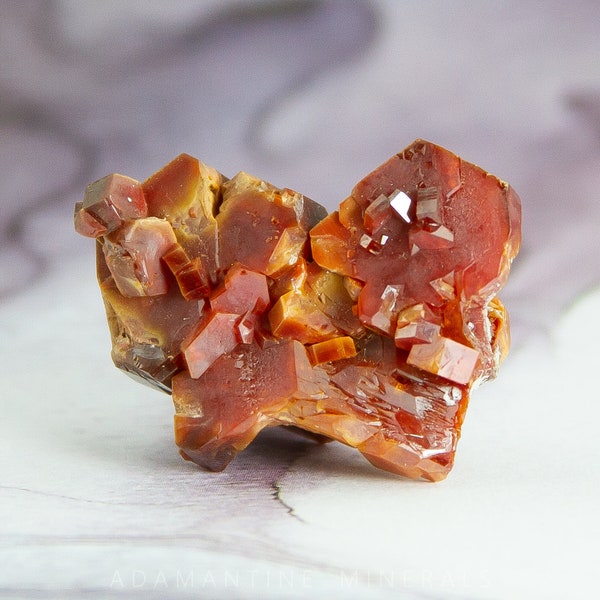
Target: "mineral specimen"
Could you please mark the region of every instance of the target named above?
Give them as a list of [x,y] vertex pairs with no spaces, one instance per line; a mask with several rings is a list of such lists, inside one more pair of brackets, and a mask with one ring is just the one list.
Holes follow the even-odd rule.
[[508,317],[497,296],[520,245],[520,200],[506,183],[434,144],[419,140],[362,179],[332,215],[307,197],[240,172],[231,180],[184,153],[142,184],[116,173],[88,186],[84,200],[76,206],[75,225],[78,232],[97,239],[97,271],[113,342],[112,357],[118,368],[172,395],[175,407],[175,437],[183,457],[212,470],[220,470],[266,426],[289,425],[356,447],[373,465],[408,477],[439,481],[450,472],[470,391],[476,383],[493,377],[508,348]]

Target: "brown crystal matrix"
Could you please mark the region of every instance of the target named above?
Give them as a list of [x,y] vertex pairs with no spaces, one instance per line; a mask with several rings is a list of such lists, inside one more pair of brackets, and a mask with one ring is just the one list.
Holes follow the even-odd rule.
[[182,154],[143,183],[115,173],[90,185],[74,213],[77,232],[97,239],[97,270],[113,342],[112,357],[117,367],[165,392],[172,392],[175,409],[175,437],[184,457],[212,470],[220,470],[267,425],[294,426],[356,447],[374,466],[413,478],[441,481],[451,469],[470,390],[475,383],[493,377],[509,346],[508,317],[497,296],[520,245],[520,200],[506,183],[433,143],[419,140],[363,178],[333,214],[302,194],[275,186],[242,172],[229,180],[190,155]]

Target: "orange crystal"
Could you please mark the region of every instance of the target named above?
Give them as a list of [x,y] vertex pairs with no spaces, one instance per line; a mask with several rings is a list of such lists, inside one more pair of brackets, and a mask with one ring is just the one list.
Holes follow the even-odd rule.
[[84,200],[76,206],[75,227],[79,233],[98,239],[97,270],[113,341],[114,364],[131,375],[173,395],[175,410],[175,438],[183,456],[209,469],[220,470],[266,426],[289,425],[354,446],[375,466],[412,478],[439,481],[451,470],[470,391],[475,383],[494,377],[509,345],[507,313],[497,297],[520,246],[520,199],[506,183],[433,143],[418,140],[361,180],[333,214],[300,193],[276,187],[243,172],[229,180],[189,155],[182,154],[142,184],[117,174],[88,186]]

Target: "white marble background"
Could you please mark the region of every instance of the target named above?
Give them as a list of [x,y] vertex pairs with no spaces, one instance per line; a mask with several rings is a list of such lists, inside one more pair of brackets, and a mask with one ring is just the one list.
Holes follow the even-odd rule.
[[[0,597],[13,598],[465,598],[594,598],[597,593],[600,481],[597,423],[600,413],[594,376],[599,364],[600,255],[600,4],[594,0],[507,1],[263,0],[0,1],[0,377]],[[93,244],[72,232],[72,207],[87,183],[116,170],[143,179],[183,150],[230,175],[241,169],[305,193],[333,209],[360,177],[419,136],[440,143],[509,181],[521,195],[524,208],[524,245],[503,298],[513,314],[514,349],[498,380],[477,390],[467,417],[454,471],[442,484],[419,484],[378,472],[348,448],[332,444],[321,447],[274,430],[262,436],[222,474],[207,474],[179,458],[172,440],[170,398],[134,384],[110,365],[108,336],[94,274]]]

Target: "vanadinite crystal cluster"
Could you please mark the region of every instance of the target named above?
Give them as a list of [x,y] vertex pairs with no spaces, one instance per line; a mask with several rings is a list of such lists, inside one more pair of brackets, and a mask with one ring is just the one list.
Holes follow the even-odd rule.
[[118,368],[172,395],[175,407],[175,437],[184,457],[212,470],[221,470],[267,426],[289,425],[355,447],[375,466],[412,478],[441,481],[451,468],[471,388],[476,383],[493,377],[509,346],[508,316],[497,296],[520,245],[520,200],[506,183],[429,141],[418,140],[361,180],[334,213],[328,215],[323,207],[298,192],[279,188],[243,172],[230,179],[184,153],[142,183],[115,173],[88,186],[83,201],[76,206],[75,225],[77,232],[97,239],[97,272],[112,337],[112,357]]

